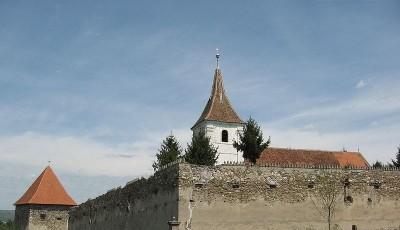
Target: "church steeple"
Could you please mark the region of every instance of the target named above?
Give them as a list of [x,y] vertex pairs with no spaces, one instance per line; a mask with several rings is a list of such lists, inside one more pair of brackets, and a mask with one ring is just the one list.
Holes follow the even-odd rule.
[[243,161],[242,153],[233,147],[234,142],[239,139],[239,133],[243,131],[243,122],[233,108],[226,94],[224,87],[222,73],[220,67],[220,54],[217,49],[216,58],[216,67],[210,96],[206,105],[201,115],[192,128],[193,134],[194,135],[204,132],[206,136],[210,138],[210,143],[217,148],[218,156],[217,164],[222,164],[225,162],[239,162]]
[[192,129],[196,126],[203,121],[207,120],[212,121],[217,121],[229,123],[243,123],[243,122],[233,108],[226,94],[223,83],[223,77],[221,71],[219,67],[219,61],[220,55],[217,49],[216,60],[217,58],[217,67],[215,71],[211,94],[209,99],[200,117],[192,128]]

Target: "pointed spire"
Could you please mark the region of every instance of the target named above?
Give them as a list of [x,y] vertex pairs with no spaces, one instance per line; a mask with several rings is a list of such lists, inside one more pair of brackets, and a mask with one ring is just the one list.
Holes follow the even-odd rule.
[[16,201],[15,205],[33,204],[52,205],[61,205],[72,206],[76,205],[75,201],[69,196],[53,171],[50,166],[47,166],[41,174],[33,183],[21,198],[17,201]]
[[243,123],[243,122],[235,111],[230,103],[225,91],[223,84],[223,79],[221,71],[219,68],[219,60],[220,55],[217,51],[216,59],[217,57],[217,68],[215,71],[213,83],[212,88],[211,95],[199,119],[192,128],[192,129],[201,122],[205,120],[209,120],[230,123]]

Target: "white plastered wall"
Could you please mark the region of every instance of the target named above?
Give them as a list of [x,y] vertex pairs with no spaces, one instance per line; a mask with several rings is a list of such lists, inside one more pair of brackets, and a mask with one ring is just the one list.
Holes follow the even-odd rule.
[[[195,127],[193,129],[195,136],[200,130],[204,130],[206,135],[210,138],[210,142],[216,147],[218,147],[218,152],[219,156],[218,158],[217,165],[226,162],[243,162],[242,152],[238,152],[233,146],[233,142],[238,140],[238,133],[243,131],[243,124],[237,123],[229,123],[214,121],[203,121]],[[228,142],[222,142],[222,131],[227,129],[228,133]]]

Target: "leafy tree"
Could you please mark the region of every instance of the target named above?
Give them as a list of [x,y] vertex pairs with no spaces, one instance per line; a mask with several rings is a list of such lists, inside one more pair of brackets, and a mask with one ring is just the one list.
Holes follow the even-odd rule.
[[188,146],[185,152],[185,156],[184,157],[186,162],[193,164],[204,165],[212,166],[213,165],[217,162],[218,157],[217,152],[217,148],[213,146],[210,142],[210,138],[205,135],[204,131],[200,131],[197,135],[193,135],[192,140],[192,141]]
[[172,135],[167,136],[165,140],[164,139],[159,150],[157,154],[156,155],[157,160],[153,163],[152,167],[153,167],[155,172],[157,170],[161,167],[177,160],[177,159],[181,157],[182,150],[178,142],[175,137],[171,134]]
[[383,163],[377,160],[372,166],[375,168],[382,168],[384,166]]
[[335,214],[339,196],[341,191],[341,184],[339,180],[335,179],[327,172],[322,172],[316,179],[315,189],[313,190],[310,198],[314,205],[316,209],[326,221],[328,225],[328,229],[331,230],[332,226],[333,219]]
[[398,151],[396,155],[396,160],[393,160],[392,158],[392,162],[394,166],[395,167],[400,167],[400,145],[398,148]]
[[255,164],[257,160],[260,156],[261,152],[270,145],[270,136],[267,141],[268,142],[264,142],[263,135],[260,127],[256,121],[250,117],[244,126],[243,133],[239,133],[239,141],[232,144],[239,151],[243,151],[243,157],[251,162]]

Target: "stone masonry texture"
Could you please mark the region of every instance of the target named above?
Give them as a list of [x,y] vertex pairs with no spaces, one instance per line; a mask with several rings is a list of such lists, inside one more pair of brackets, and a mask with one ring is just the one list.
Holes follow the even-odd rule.
[[115,230],[119,229],[124,230],[132,229],[139,230],[162,229],[168,229],[167,222],[178,216],[178,179],[179,165],[174,165],[166,169],[160,171],[148,179],[143,178],[132,182],[128,182],[125,187],[112,190],[101,196],[86,202],[71,210],[70,215],[69,230]]
[[15,213],[15,222],[17,230],[67,230],[68,228],[69,212],[70,206],[56,205],[17,205]]
[[130,183],[123,188],[119,188],[97,198],[86,202],[73,209],[70,213],[69,230],[106,229],[135,229],[158,230],[169,229],[168,223],[174,216],[179,223],[178,230],[262,230],[328,229],[327,208],[323,206],[322,196],[327,188],[335,188],[334,206],[331,217],[331,229],[352,229],[353,224],[363,230],[382,229],[399,230],[400,222],[400,171],[392,169],[388,170],[376,169],[321,169],[286,167],[266,167],[235,165],[208,167],[180,163],[161,170],[148,179],[143,179]]

